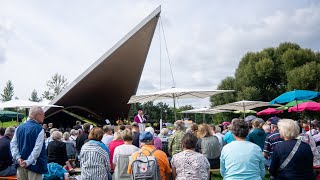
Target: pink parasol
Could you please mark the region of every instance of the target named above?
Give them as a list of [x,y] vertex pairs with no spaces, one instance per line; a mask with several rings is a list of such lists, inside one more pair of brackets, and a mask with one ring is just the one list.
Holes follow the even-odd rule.
[[294,112],[309,111],[320,111],[320,103],[314,102],[306,102],[299,104],[290,108],[289,111],[290,112]]
[[264,115],[268,115],[279,114],[285,112],[282,110],[278,110],[274,108],[268,108],[266,109],[261,111],[256,114],[259,116]]

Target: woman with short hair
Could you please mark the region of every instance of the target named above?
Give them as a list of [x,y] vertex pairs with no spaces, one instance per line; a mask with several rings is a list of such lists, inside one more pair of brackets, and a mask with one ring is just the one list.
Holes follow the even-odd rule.
[[256,119],[252,121],[252,128],[253,128],[251,132],[249,133],[248,138],[249,141],[254,143],[258,145],[261,149],[262,150],[263,150],[266,136],[266,134],[262,128],[262,126],[261,122],[257,119]]
[[62,166],[67,165],[69,171],[73,171],[73,169],[68,159],[66,147],[66,145],[62,140],[63,135],[62,134],[60,131],[56,131],[52,132],[51,136],[50,136],[52,140],[53,141],[49,142],[47,149],[47,153],[48,163],[53,162],[57,163]]
[[262,156],[262,152],[261,148],[257,145],[246,140],[249,130],[248,126],[244,120],[237,119],[237,120],[232,121],[231,128],[232,133],[235,139],[235,140],[224,146],[221,153],[220,162],[220,171],[222,176],[224,180],[243,179],[263,179],[265,175],[264,157]]
[[[294,121],[290,119],[283,119],[278,122],[279,133],[284,139],[283,143],[278,143],[273,150],[272,159],[269,171],[272,176],[276,179],[292,179],[297,180],[314,179],[313,168],[313,155],[310,146],[306,143],[300,140],[296,139],[300,132],[300,128],[298,124]],[[284,167],[283,163],[288,157],[293,150],[296,145],[297,149],[292,158],[288,158],[289,162]]]
[[107,147],[101,142],[104,132],[101,128],[95,127],[90,132],[88,137],[89,141],[84,144],[81,149],[80,155],[81,173],[81,179],[92,179],[107,180],[111,178],[110,170],[111,172],[109,157],[109,151]]
[[65,132],[63,135],[63,141],[66,145],[66,149],[68,158],[71,159],[75,159],[76,155],[76,145],[75,141],[70,140],[70,136],[69,132]]
[[206,156],[210,164],[210,166],[212,169],[216,169],[220,167],[220,163],[219,160],[221,152],[220,145],[218,138],[215,136],[213,136],[210,128],[208,124],[202,124],[198,126],[198,130],[197,135],[198,135],[198,139],[195,150]]
[[122,133],[122,137],[124,142],[124,144],[116,147],[114,151],[113,158],[112,162],[113,162],[114,169],[114,173],[113,175],[116,180],[120,179],[123,180],[127,179],[130,180],[131,178],[129,174],[127,172],[129,161],[129,157],[135,152],[141,150],[132,144],[133,138],[132,134],[130,130],[125,129]]
[[210,179],[209,173],[210,168],[210,164],[205,156],[195,151],[196,144],[198,140],[196,136],[189,132],[184,135],[181,142],[182,142],[182,147],[183,151],[174,155],[172,158],[171,162],[173,178],[177,180],[183,180],[187,179],[192,180],[206,180]]
[[115,148],[123,144],[124,144],[124,142],[122,138],[122,133],[120,132],[115,132],[114,135],[114,137],[112,141],[110,142],[108,147],[110,151],[110,161],[112,172],[114,168],[113,165],[113,157]]

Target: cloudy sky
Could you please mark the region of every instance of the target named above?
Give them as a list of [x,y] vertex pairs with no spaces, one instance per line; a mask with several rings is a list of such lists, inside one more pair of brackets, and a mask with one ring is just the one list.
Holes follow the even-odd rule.
[[[135,1],[97,1],[72,0],[42,1],[38,0],[22,1],[0,1],[0,93],[8,80],[12,80],[16,97],[23,99],[29,98],[33,89],[37,90],[40,95],[46,89],[46,82],[53,74],[58,73],[64,75],[70,83],[158,6],[162,6],[161,20],[163,24],[176,87],[182,88],[215,89],[220,81],[227,76],[232,76],[242,56],[249,51],[258,51],[267,47],[275,47],[281,42],[288,41],[297,43],[303,47],[318,51],[320,47],[320,1],[304,0],[290,0],[240,1],[236,0],[222,1],[207,0],[195,1],[180,0],[168,1],[143,0]],[[157,29],[153,40],[140,82],[137,94],[158,91],[160,87],[160,76],[162,80],[161,89],[173,86],[167,55],[164,44],[163,34]],[[206,100],[190,100],[179,104],[191,104],[196,107],[207,106],[210,102]],[[160,63],[162,68],[160,74]]]

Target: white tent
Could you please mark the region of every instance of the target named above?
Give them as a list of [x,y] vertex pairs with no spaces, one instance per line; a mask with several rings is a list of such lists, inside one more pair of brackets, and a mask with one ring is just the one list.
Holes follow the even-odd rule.
[[253,101],[241,100],[243,101],[239,101],[226,104],[220,105],[213,107],[216,109],[220,109],[236,111],[243,111],[244,113],[244,118],[245,116],[245,112],[246,110],[250,110],[259,107],[270,106],[269,102],[259,101]]
[[209,114],[214,114],[226,112],[233,112],[229,110],[218,109],[202,108],[198,108],[200,109],[194,109],[182,111],[179,113],[194,113]]
[[27,100],[12,100],[10,101],[6,101],[2,103],[0,103],[0,108],[29,108],[33,106],[50,107],[63,107],[61,106],[60,106],[49,104],[45,102],[35,102]]
[[[218,94],[228,92],[234,92],[234,90],[199,90],[191,89],[173,88],[169,88],[171,89],[167,89],[152,93],[147,94],[137,95],[131,96],[130,100],[129,100],[128,104],[139,103],[137,102],[142,103],[150,101],[162,100],[167,99],[173,99],[174,105],[174,109],[176,109],[175,102],[176,104],[176,99],[199,98],[205,98]],[[175,119],[177,119],[176,116],[176,111],[175,114]]]
[[192,113],[196,114],[198,113],[203,114],[203,122],[205,119],[205,114],[216,114],[226,112],[231,112],[233,111],[226,110],[216,109],[204,108],[200,108],[198,109],[194,109],[182,111],[180,113],[192,114]]
[[[63,106],[61,106],[49,104],[46,102],[35,102],[27,100],[12,100],[10,101],[6,101],[2,103],[0,103],[0,109],[7,108],[16,108],[18,112],[18,108],[31,108],[32,106],[49,107],[62,107],[63,109]],[[17,122],[18,120],[18,113],[17,114]]]

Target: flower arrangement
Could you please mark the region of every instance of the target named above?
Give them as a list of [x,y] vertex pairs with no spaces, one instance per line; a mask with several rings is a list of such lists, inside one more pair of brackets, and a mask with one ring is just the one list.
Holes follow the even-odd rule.
[[116,124],[119,125],[130,125],[131,124],[130,120],[126,120],[126,119],[123,120],[119,118],[120,119],[116,120]]
[[119,119],[117,121],[116,119],[116,124],[119,125],[123,125],[124,124],[123,120]]
[[124,123],[126,125],[131,125],[131,121],[130,120],[126,120],[125,118]]

